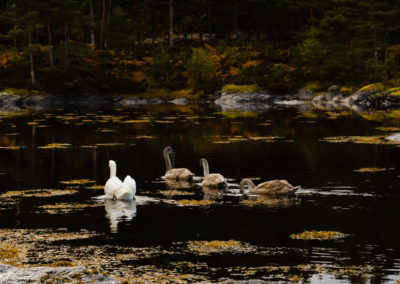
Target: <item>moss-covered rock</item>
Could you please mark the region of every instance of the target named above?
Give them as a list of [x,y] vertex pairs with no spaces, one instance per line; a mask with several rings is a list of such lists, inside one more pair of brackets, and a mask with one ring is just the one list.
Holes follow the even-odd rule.
[[363,92],[376,93],[385,91],[385,87],[383,83],[374,83],[365,86],[359,89],[357,92]]
[[33,90],[24,89],[6,88],[8,89],[4,89],[1,93],[12,95],[17,95],[21,97],[22,98],[26,98],[34,94],[39,94],[39,91]]
[[259,86],[255,84],[251,85],[242,85],[228,84],[224,86],[223,85],[222,92],[227,93],[231,93],[248,92],[255,92],[260,90],[260,88]]
[[305,90],[313,92],[320,92],[325,91],[327,86],[319,82],[309,82],[302,88]]
[[392,88],[388,90],[389,95],[396,96],[400,96],[400,87],[395,87],[397,88]]
[[342,86],[340,89],[340,93],[347,94],[351,94],[356,90],[351,86]]

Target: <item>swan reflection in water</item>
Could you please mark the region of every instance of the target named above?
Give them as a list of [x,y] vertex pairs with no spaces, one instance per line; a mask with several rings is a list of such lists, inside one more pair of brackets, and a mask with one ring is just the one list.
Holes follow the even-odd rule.
[[106,217],[110,220],[110,225],[111,233],[118,233],[118,223],[122,221],[129,221],[133,219],[136,215],[137,211],[136,204],[136,200],[121,200],[105,199],[104,201],[106,213]]
[[186,189],[190,189],[194,187],[195,185],[195,183],[191,181],[181,180],[165,180],[166,188],[168,190]]

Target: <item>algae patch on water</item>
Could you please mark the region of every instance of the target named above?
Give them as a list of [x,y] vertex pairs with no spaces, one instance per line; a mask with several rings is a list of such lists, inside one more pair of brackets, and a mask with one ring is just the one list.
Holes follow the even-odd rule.
[[349,234],[345,234],[337,231],[319,231],[313,230],[311,231],[305,231],[301,233],[295,234],[291,234],[290,237],[291,239],[304,240],[317,240],[321,241],[326,240],[339,240],[349,236]]
[[370,167],[365,167],[358,169],[354,170],[354,172],[365,173],[372,173],[381,172],[385,171],[394,170],[394,168],[386,168]]
[[300,199],[292,198],[274,198],[262,197],[258,197],[254,199],[249,199],[240,201],[241,206],[242,205],[251,206],[256,206],[272,208],[288,208],[292,206],[295,206],[300,204]]
[[157,193],[168,196],[180,196],[189,195],[193,195],[196,193],[192,192],[176,190],[164,190],[162,191],[158,191]]
[[72,185],[70,184],[75,185],[82,185],[86,184],[95,183],[95,181],[94,180],[86,179],[74,179],[70,180],[60,181],[61,184]]
[[400,130],[400,128],[398,127],[377,127],[374,129],[376,129],[383,132],[399,132]]
[[388,145],[392,145],[397,144],[396,142],[388,140],[385,139],[387,135],[378,135],[376,136],[343,136],[325,137],[320,140],[320,141],[332,143],[347,143],[349,142],[357,144],[367,144]]
[[7,150],[19,150],[27,147],[23,146],[14,145],[12,146],[0,146],[0,149]]
[[55,204],[50,204],[38,206],[38,208],[42,209],[45,212],[49,214],[66,214],[79,210],[96,207],[100,207],[104,206],[100,203],[93,203],[95,204],[85,203],[59,203]]
[[74,194],[78,192],[77,190],[69,189],[61,189],[63,190],[57,189],[30,189],[26,190],[23,190],[9,191],[1,195],[0,196],[1,197],[49,197],[58,196],[69,195]]
[[98,184],[90,186],[84,187],[87,189],[98,190],[102,190],[104,189],[104,185],[96,185]]
[[210,200],[193,200],[183,199],[178,201],[178,205],[183,206],[208,206],[216,203],[216,201]]
[[40,149],[67,149],[72,147],[72,145],[68,143],[52,143],[42,146],[37,147]]
[[218,240],[211,241],[187,241],[187,248],[193,253],[201,255],[208,255],[212,253],[230,253],[234,254],[245,253],[252,253],[257,252],[257,247],[253,246],[248,243],[241,242],[236,240],[230,240],[226,241]]

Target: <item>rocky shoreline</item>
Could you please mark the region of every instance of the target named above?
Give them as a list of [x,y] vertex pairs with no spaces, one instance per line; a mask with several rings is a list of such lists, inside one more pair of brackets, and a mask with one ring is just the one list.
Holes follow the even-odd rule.
[[313,107],[326,109],[330,110],[335,109],[341,109],[345,108],[357,111],[364,111],[393,108],[400,108],[400,88],[385,89],[380,83],[366,86],[353,93],[347,91],[343,91],[338,85],[331,86],[326,92],[314,92],[306,90],[300,90],[297,94],[283,95],[279,95],[273,94],[267,91],[246,93],[222,93],[220,98],[214,101],[224,110],[262,110],[267,109],[275,105],[295,105],[308,104]]
[[135,96],[122,97],[109,94],[82,94],[66,95],[61,97],[43,94],[32,93],[27,95],[23,95],[12,91],[6,91],[0,92],[0,112],[15,111],[26,109],[39,110],[53,108],[84,107],[84,108],[119,107],[138,107],[146,105],[156,105],[166,103],[170,103],[178,105],[184,105],[192,103],[214,103],[223,110],[257,111],[266,110],[276,105],[297,106],[306,104],[313,107],[328,109],[346,108],[358,111],[366,111],[376,109],[400,108],[400,88],[385,89],[382,84],[378,83],[365,86],[352,94],[336,85],[330,87],[324,92],[315,92],[304,89],[295,94],[281,95],[275,94],[269,91],[237,92],[223,92],[215,95],[215,100],[207,101],[191,101],[186,98],[178,98],[171,100],[164,100],[156,98],[152,99]]

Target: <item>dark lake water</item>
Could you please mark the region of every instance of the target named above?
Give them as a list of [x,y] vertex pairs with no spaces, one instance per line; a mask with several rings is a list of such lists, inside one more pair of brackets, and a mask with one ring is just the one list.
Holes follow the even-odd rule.
[[[0,240],[26,248],[26,252],[17,263],[42,265],[62,260],[97,268],[101,271],[139,282],[219,282],[227,280],[260,279],[264,280],[324,283],[391,283],[400,278],[400,186],[400,145],[384,139],[387,135],[400,131],[400,112],[357,113],[346,110],[331,111],[303,108],[277,108],[264,112],[220,112],[213,105],[191,106],[163,105],[134,109],[85,110],[57,110],[0,115]],[[166,172],[161,150],[170,144],[176,152],[176,166],[189,168],[200,177],[199,159],[205,157],[209,161],[211,172],[218,172],[231,179],[229,191],[206,191],[197,186],[182,189],[164,183],[160,177]],[[256,184],[270,179],[286,179],[294,185],[303,185],[296,197],[275,199],[240,195],[236,184],[243,178],[253,178]],[[103,194],[102,188],[109,175],[108,162],[115,159],[118,167],[117,175],[122,179],[129,173],[137,182],[137,200],[132,202],[104,201],[93,198]],[[323,241],[292,239],[290,235],[312,230],[323,231],[338,231],[349,235],[343,239]],[[179,200],[196,200],[205,202],[191,205]]]

